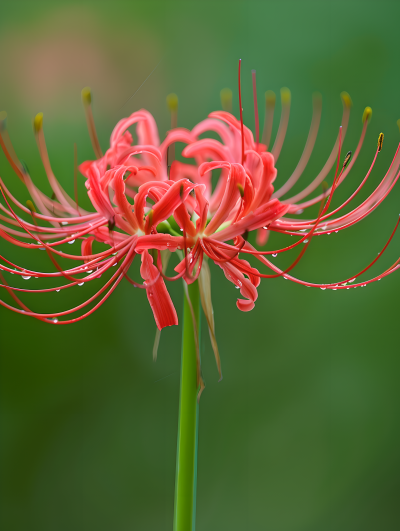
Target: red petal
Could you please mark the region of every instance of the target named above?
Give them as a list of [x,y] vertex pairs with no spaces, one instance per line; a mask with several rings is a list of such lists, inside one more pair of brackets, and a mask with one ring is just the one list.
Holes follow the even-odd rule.
[[[153,264],[153,260],[146,249],[142,254],[142,263],[140,271],[142,277],[145,281],[144,284],[151,284],[146,290],[147,296],[152,309],[156,324],[159,330],[167,326],[178,325],[178,319],[177,314],[162,277],[159,275],[159,271]],[[152,282],[159,276],[158,280],[154,283]]]

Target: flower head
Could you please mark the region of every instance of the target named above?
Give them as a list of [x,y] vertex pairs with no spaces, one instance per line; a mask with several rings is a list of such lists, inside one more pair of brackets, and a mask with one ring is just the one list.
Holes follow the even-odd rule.
[[[383,133],[379,136],[377,148],[368,171],[355,190],[344,203],[330,210],[334,193],[343,182],[358,159],[372,112],[368,106],[364,111],[360,140],[353,153],[341,156],[350,113],[351,99],[347,93],[342,93],[343,114],[336,141],[326,162],[316,177],[300,192],[287,198],[291,189],[300,178],[311,156],[318,132],[321,112],[321,96],[314,95],[312,121],[303,153],[295,169],[283,186],[275,191],[276,167],[288,126],[291,96],[287,88],[281,90],[282,112],[274,145],[269,149],[275,101],[273,93],[266,92],[266,116],[261,141],[259,127],[255,77],[253,72],[255,135],[243,123],[240,87],[240,121],[227,110],[214,112],[190,131],[177,126],[178,101],[175,95],[169,95],[168,102],[171,114],[171,129],[161,144],[154,117],[143,109],[118,122],[111,135],[109,147],[103,155],[97,136],[91,109],[91,94],[88,88],[81,93],[96,159],[79,164],[94,211],[86,211],[65,192],[53,173],[45,142],[42,113],[34,118],[34,130],[40,154],[53,194],[51,198],[38,189],[15,153],[7,132],[5,113],[0,116],[0,143],[9,162],[32,196],[25,207],[14,197],[0,178],[2,198],[0,236],[12,243],[30,251],[41,249],[46,250],[54,271],[40,272],[24,268],[1,256],[0,270],[27,278],[34,277],[51,278],[58,282],[55,287],[37,290],[11,287],[0,272],[1,285],[14,298],[15,306],[0,300],[0,304],[17,312],[57,324],[64,324],[82,320],[103,304],[122,280],[145,290],[158,328],[178,324],[178,318],[164,281],[181,279],[188,284],[199,279],[203,304],[219,368],[211,301],[210,276],[207,260],[212,261],[222,269],[226,278],[241,291],[236,306],[244,312],[254,307],[261,278],[283,277],[306,286],[327,289],[348,289],[366,285],[390,274],[400,267],[399,260],[374,278],[356,282],[382,255],[397,229],[398,221],[385,246],[376,259],[350,278],[326,284],[312,283],[295,277],[291,272],[305,253],[313,237],[343,230],[362,220],[378,207],[394,187],[400,175],[400,144],[386,173],[377,187],[367,198],[347,213],[341,213],[356,197],[369,177],[383,144]],[[111,272],[110,277],[96,293],[79,306],[57,313],[41,313],[30,310],[20,298],[20,292],[50,292],[82,285]],[[297,237],[295,242],[277,250],[257,250],[248,240],[249,233],[257,230],[257,243],[264,246],[272,231]],[[295,248],[300,250],[294,262],[285,269],[278,268],[269,258]],[[173,277],[166,275],[165,252],[176,252],[180,258]],[[134,282],[129,275],[129,268],[139,254],[142,283]],[[81,240],[81,255],[67,253],[61,245]],[[320,204],[318,215],[305,219],[296,217],[315,204]],[[231,107],[231,92],[225,90],[221,95],[224,109]],[[175,142],[185,143],[180,160],[175,159]],[[268,269],[264,272],[249,263],[249,254]],[[73,260],[70,268],[60,267],[59,258]],[[314,198],[306,198],[322,185],[322,192]],[[220,141],[203,136],[210,132],[217,133]],[[217,184],[213,186],[212,174],[216,171],[220,172]],[[334,174],[331,187],[325,183],[331,170]],[[136,144],[129,129],[136,125]],[[94,250],[101,243],[104,250]],[[75,191],[78,165],[76,160]]]

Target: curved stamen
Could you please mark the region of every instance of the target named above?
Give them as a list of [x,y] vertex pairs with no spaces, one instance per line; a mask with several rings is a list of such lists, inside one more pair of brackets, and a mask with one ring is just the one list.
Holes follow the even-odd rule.
[[269,147],[271,137],[273,122],[274,112],[276,97],[274,92],[269,90],[265,94],[265,114],[263,131],[262,140],[262,144]]
[[320,123],[322,104],[322,96],[318,93],[313,94],[313,109],[311,125],[304,150],[300,159],[295,169],[292,174],[283,186],[273,194],[273,197],[279,198],[289,191],[299,179],[307,165],[314,147],[318,132]]
[[276,138],[273,146],[271,152],[274,157],[276,163],[279,157],[282,148],[286,133],[289,119],[290,111],[291,95],[290,90],[286,88],[281,88],[281,104],[282,108],[280,121]]

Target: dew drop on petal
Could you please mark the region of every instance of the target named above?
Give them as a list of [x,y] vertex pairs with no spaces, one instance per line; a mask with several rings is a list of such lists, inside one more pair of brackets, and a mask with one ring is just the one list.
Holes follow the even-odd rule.
[[65,225],[64,226],[69,224],[67,223],[69,222],[61,222],[61,225]]

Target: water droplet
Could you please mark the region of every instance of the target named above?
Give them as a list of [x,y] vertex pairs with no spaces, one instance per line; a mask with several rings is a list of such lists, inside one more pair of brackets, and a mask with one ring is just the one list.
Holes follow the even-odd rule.
[[302,209],[300,209],[296,211],[295,214],[301,214],[305,211]]
[[335,233],[338,233],[338,231],[335,231]]
[[300,232],[305,232],[308,230],[306,229],[301,229]]
[[235,285],[236,290],[237,289],[240,289],[240,286]]
[[328,232],[327,235],[330,235],[332,233]]
[[73,244],[75,241],[75,239],[72,240],[67,242],[70,244]]
[[93,271],[94,270],[91,270],[87,271],[87,274],[91,274]]
[[111,266],[114,267],[118,265],[118,262],[116,262]]
[[54,318],[53,321],[53,323],[58,323],[58,319],[56,318]]
[[336,288],[332,288],[333,291],[336,291],[338,289]]
[[183,232],[183,228],[179,228],[181,229],[179,230]]
[[80,283],[78,283],[78,286],[83,286],[84,284],[84,282]]
[[277,257],[277,255],[279,254],[276,253],[272,254],[272,257]]
[[349,283],[351,283],[355,281],[357,279],[354,278],[350,280],[349,279]]
[[117,252],[113,253],[112,252],[112,256],[116,256],[117,254]]
[[60,289],[56,289],[56,292],[60,292]]
[[327,225],[326,225],[322,227],[322,231],[323,229],[324,231],[327,229]]
[[27,280],[31,278],[32,277],[27,275],[27,276],[22,275],[22,278],[25,280]]
[[319,289],[323,290],[326,290],[326,287],[322,287]]
[[61,225],[65,225],[64,226],[69,224],[67,223],[69,222],[61,222]]
[[348,286],[346,289],[350,289]]
[[310,240],[306,239],[302,242],[305,244],[309,242],[309,241]]
[[284,279],[287,280],[287,277],[283,276]]

